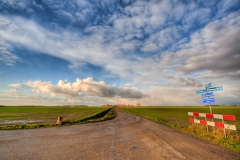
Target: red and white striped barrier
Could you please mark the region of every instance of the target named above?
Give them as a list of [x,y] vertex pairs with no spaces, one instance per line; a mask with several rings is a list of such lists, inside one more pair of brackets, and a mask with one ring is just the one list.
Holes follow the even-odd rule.
[[236,130],[236,126],[234,125],[227,124],[218,122],[213,122],[204,120],[200,120],[192,118],[189,118],[189,122],[197,123],[210,126],[214,126],[215,127],[228,129],[232,130]]
[[233,130],[237,130],[235,125],[232,125],[219,122],[215,122],[207,121],[206,118],[209,118],[222,119],[222,121],[225,120],[235,121],[235,116],[231,115],[223,115],[207,113],[190,112],[188,112],[189,117],[190,116],[199,117],[205,117],[205,120],[201,120],[193,118],[189,118],[189,122],[202,124],[204,125],[213,126],[215,127],[228,129]]
[[218,114],[204,113],[192,112],[188,112],[188,115],[191,116],[202,117],[211,118],[220,119],[232,121],[235,121],[235,116],[233,115],[222,115]]

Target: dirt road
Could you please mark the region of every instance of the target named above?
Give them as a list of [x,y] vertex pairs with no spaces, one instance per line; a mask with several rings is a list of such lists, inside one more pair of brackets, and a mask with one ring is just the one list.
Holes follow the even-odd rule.
[[102,160],[130,160],[134,159],[139,160],[178,159],[236,159],[240,160],[240,154],[211,143],[198,139],[192,136],[175,130],[157,123],[129,114],[117,109],[117,116],[115,119],[103,122],[77,125],[37,129],[0,131],[0,160],[21,159],[63,159]]

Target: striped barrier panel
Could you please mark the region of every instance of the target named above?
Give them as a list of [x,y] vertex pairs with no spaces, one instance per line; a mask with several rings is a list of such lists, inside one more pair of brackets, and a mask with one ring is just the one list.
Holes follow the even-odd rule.
[[[201,120],[193,118],[189,118],[189,122],[202,124],[205,125],[212,126],[220,128],[233,130],[237,130],[235,125],[232,125],[223,123],[224,120],[233,121],[235,121],[235,116],[231,115],[223,115],[207,113],[190,112],[188,112],[189,117],[190,116],[199,117],[204,117],[205,119],[206,120]],[[206,118],[210,118],[220,119],[222,120],[222,124],[221,122],[215,122],[207,121]]]
[[235,116],[233,115],[222,115],[218,114],[204,113],[192,112],[188,112],[188,115],[191,116],[202,117],[211,118],[220,119],[232,121],[235,121]]
[[200,120],[192,118],[189,118],[189,122],[197,123],[210,126],[214,126],[215,127],[228,129],[232,130],[236,130],[236,126],[234,125],[227,124],[218,122],[213,122],[204,120]]

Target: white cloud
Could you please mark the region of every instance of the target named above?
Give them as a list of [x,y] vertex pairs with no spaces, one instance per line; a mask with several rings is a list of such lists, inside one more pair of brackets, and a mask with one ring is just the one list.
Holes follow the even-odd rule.
[[14,84],[9,84],[10,87],[17,88],[21,88],[22,86],[22,84],[16,84],[18,83]]
[[0,61],[1,61],[7,65],[9,66],[13,66],[17,63],[15,62],[21,62],[21,59],[17,56],[16,55],[11,53],[7,51],[0,50],[1,55],[0,56]]
[[4,92],[8,94],[13,94],[17,93],[17,90],[15,89],[11,89],[7,90],[1,90]]
[[[21,45],[31,50],[44,53],[53,56],[61,58],[68,61],[73,64],[68,67],[74,69],[80,66],[85,63],[93,64],[95,65],[104,67],[106,70],[124,77],[126,75],[124,67],[118,67],[122,64],[126,64],[125,66],[130,66],[131,62],[124,57],[123,55],[119,54],[114,54],[121,50],[121,46],[118,42],[113,40],[110,44],[106,45],[104,43],[112,38],[116,37],[114,33],[110,28],[101,27],[95,28],[94,27],[86,28],[86,30],[90,35],[86,37],[78,37],[82,35],[75,34],[70,31],[61,31],[61,33],[51,31],[41,27],[32,21],[20,18],[0,16],[0,19],[4,21],[4,24],[0,24],[0,36],[5,42],[9,41],[15,44]],[[123,44],[123,48],[126,50],[134,49],[136,43]],[[14,57],[11,58],[9,54],[8,56],[9,59],[14,60]],[[15,61],[17,61],[17,57],[15,57]]]
[[[209,24],[200,32],[195,34],[197,36],[192,38],[191,42],[187,45],[190,47],[191,52],[188,54],[190,58],[187,58],[186,63],[187,63],[182,69],[182,71],[187,72],[199,71],[204,70],[210,70],[216,72],[220,72],[220,74],[227,72],[227,73],[232,72],[237,72],[240,68],[240,46],[237,44],[240,40],[240,19],[239,12],[232,14],[225,18],[220,21],[215,21]],[[181,50],[186,53],[187,49]]]
[[150,35],[148,39],[146,39],[145,45],[144,43],[142,50],[146,52],[151,51],[155,51],[165,49],[165,48],[173,45],[183,36],[179,34],[182,29],[178,28],[180,27],[171,27],[164,29],[163,29]]
[[187,88],[183,90],[183,89],[174,88],[168,87],[155,87],[157,88],[147,91],[144,92],[144,93],[149,95],[149,98],[145,98],[140,101],[139,102],[144,105],[155,106],[180,106],[184,104],[185,105],[202,105],[201,102],[201,97],[195,94],[195,92],[194,88],[191,89]]
[[61,105],[65,104],[69,104],[68,103],[67,101],[63,103],[64,102],[59,103],[61,99],[62,98],[54,97],[49,97],[38,95],[31,95],[24,93],[14,92],[15,88],[13,91],[9,93],[5,92],[6,93],[2,95],[0,91],[0,97],[1,105],[6,105],[13,106],[18,105],[16,106],[23,105],[53,105],[55,106],[61,104]]
[[72,103],[80,102],[80,100],[70,99],[68,99],[67,102]]
[[159,48],[155,43],[147,43],[141,50],[145,52],[157,51]]
[[60,80],[58,84],[56,85],[51,84],[51,82],[33,81],[29,81],[24,84],[30,87],[34,89],[32,90],[37,93],[44,94],[49,94],[53,96],[59,95],[62,96],[78,96],[78,90],[72,88],[72,85],[69,83],[64,84],[66,83],[64,81]]
[[0,38],[0,60],[3,64],[4,63],[9,66],[14,66],[17,62],[21,62],[21,59],[16,55],[10,52],[14,49],[13,48],[12,45],[11,45],[3,40],[4,39]]
[[50,82],[34,81],[29,81],[24,84],[32,88],[34,92],[42,94],[49,94],[53,96],[74,97],[79,97],[82,95],[78,92],[82,92],[91,96],[104,97],[115,97],[115,96],[123,98],[135,98],[137,99],[145,97],[147,95],[142,94],[138,89],[134,88],[117,87],[116,85],[108,85],[103,81],[101,81],[97,82],[93,80],[94,79],[90,77],[82,80],[77,78],[76,82],[70,83],[65,83],[65,81],[61,80],[57,83],[59,84],[54,85]]
[[71,69],[76,69],[80,67],[86,65],[83,63],[77,63],[73,64],[67,66]]
[[173,73],[177,73],[179,75],[188,75],[193,73],[202,75],[208,73],[209,76],[213,78],[221,78],[226,77],[231,74],[232,80],[237,79],[233,77],[239,76],[240,62],[240,46],[237,44],[240,40],[240,19],[239,12],[236,12],[229,15],[221,20],[217,20],[210,23],[204,28],[192,34],[190,38],[189,42],[185,40],[179,45],[180,49],[178,51],[174,52],[165,51],[161,53],[161,58],[159,66],[162,69],[170,69]]
[[196,9],[195,7],[195,9],[189,12],[185,17],[183,22],[187,24],[196,23],[196,22],[201,24],[201,23],[205,24],[202,22],[208,21],[211,15],[211,13],[210,9],[206,8],[198,8]]
[[178,77],[169,76],[168,78],[167,76],[167,79],[174,80],[174,82],[171,82],[167,85],[172,85],[170,86],[176,85],[177,88],[177,86],[180,87],[182,86],[187,87],[185,86],[190,87],[203,87],[204,85],[197,80],[193,78],[189,78],[188,76],[188,78]]
[[58,17],[61,17],[61,20],[65,22],[69,22],[72,23],[76,20],[74,16],[73,18],[73,15],[71,13],[61,9],[59,10],[58,10],[54,13],[56,13]]
[[123,43],[121,46],[124,51],[133,51],[135,47],[134,46],[132,43]]

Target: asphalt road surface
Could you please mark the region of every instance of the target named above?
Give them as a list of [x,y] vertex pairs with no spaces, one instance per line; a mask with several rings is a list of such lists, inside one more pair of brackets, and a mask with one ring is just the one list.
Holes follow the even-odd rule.
[[136,160],[187,159],[200,159],[204,160],[209,159],[233,159],[240,160],[240,154],[237,153],[230,150],[181,132],[157,123],[145,119],[140,117],[129,114],[117,109],[117,116],[112,120],[102,122],[86,124],[47,128],[20,130],[5,130],[0,131],[0,160],[37,159],[57,159],[108,160]]

